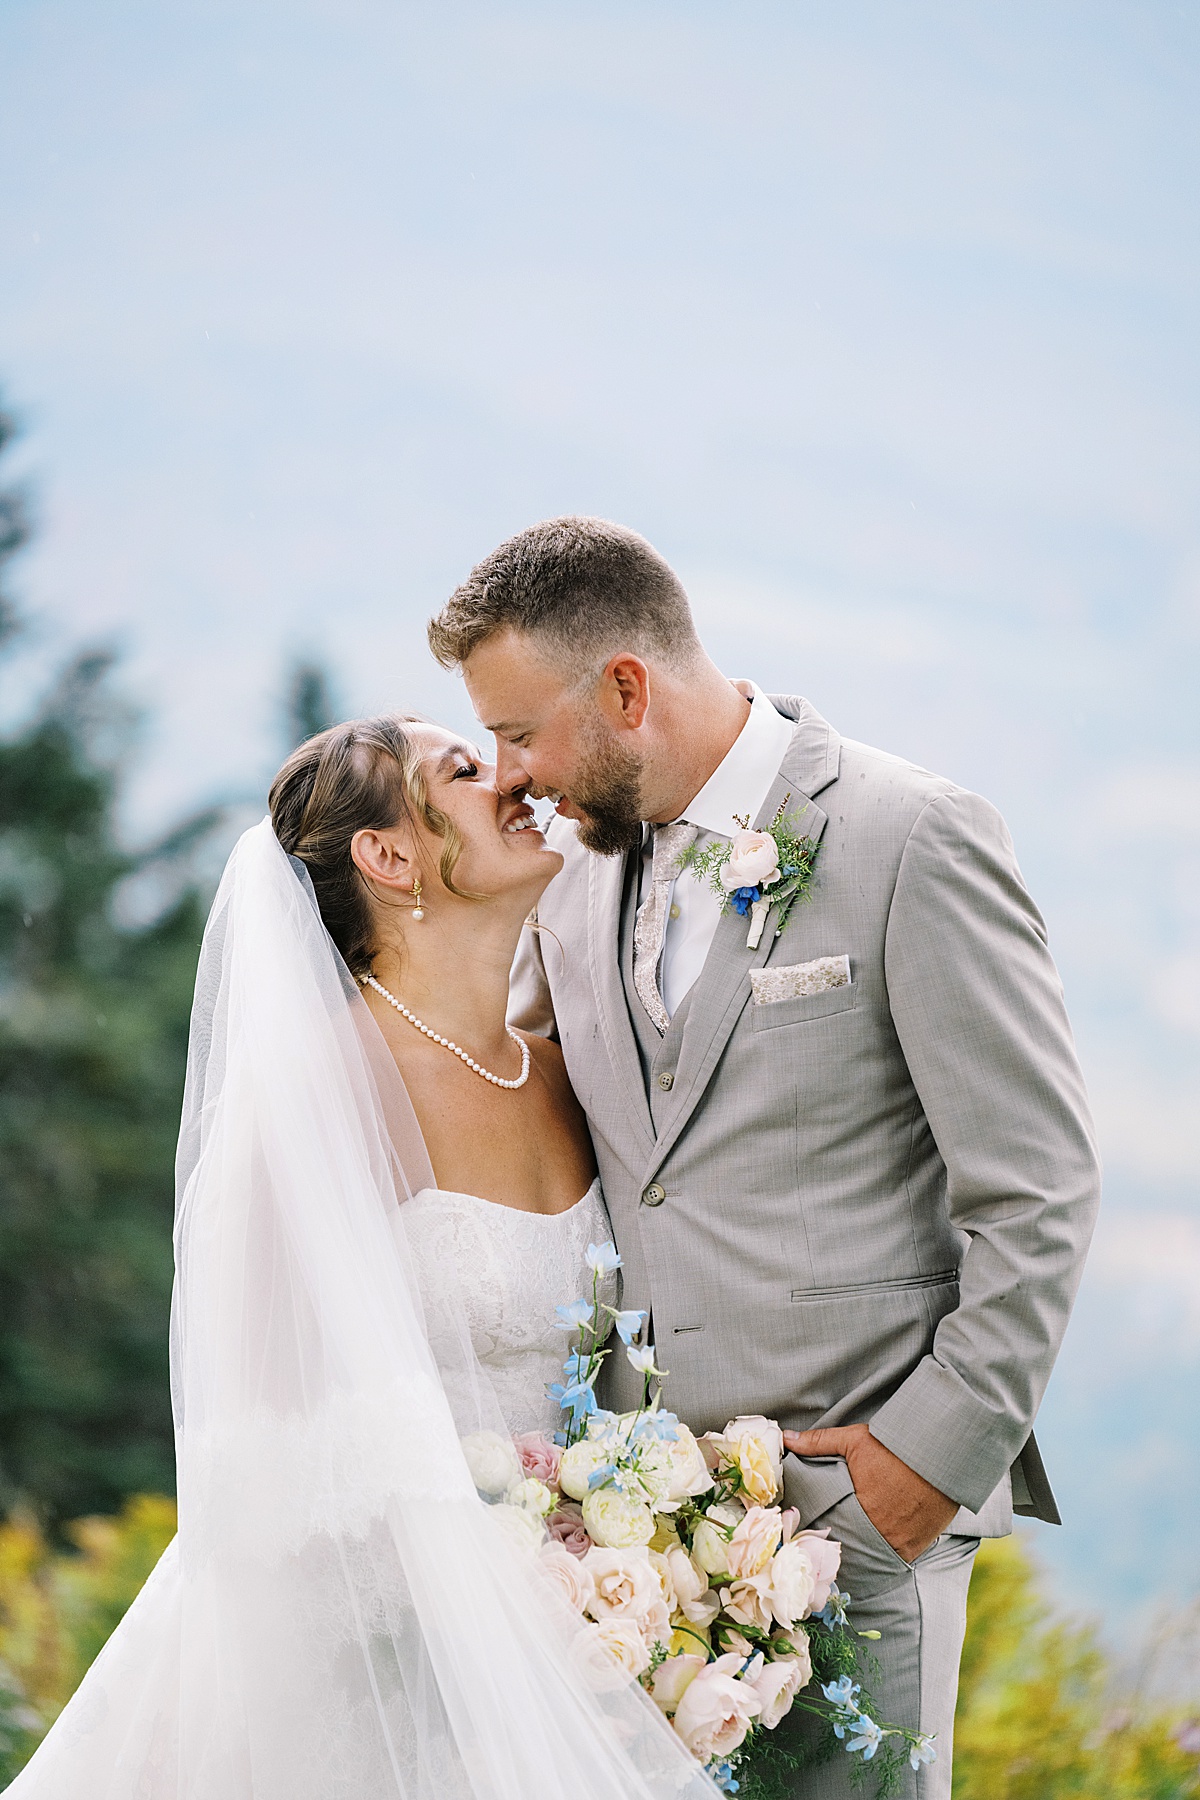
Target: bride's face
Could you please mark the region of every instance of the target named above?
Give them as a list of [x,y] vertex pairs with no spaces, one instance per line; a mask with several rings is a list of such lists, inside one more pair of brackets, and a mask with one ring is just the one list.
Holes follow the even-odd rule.
[[[455,887],[469,894],[496,897],[510,895],[527,907],[533,904],[564,863],[561,854],[550,847],[535,822],[532,808],[523,799],[498,791],[495,766],[484,759],[476,747],[441,727],[421,726],[420,731],[424,749],[422,772],[430,803],[449,818],[461,837],[462,848],[452,874]],[[445,840],[421,828],[418,849],[425,898],[439,891],[448,898],[438,871]]]

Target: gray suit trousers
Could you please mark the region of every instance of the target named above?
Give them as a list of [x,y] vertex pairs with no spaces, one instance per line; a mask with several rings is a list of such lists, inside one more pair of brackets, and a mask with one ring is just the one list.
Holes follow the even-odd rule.
[[[815,1529],[827,1528],[844,1546],[838,1586],[851,1597],[850,1620],[857,1631],[878,1630],[882,1637],[863,1646],[879,1667],[863,1669],[880,1721],[918,1728],[936,1737],[937,1760],[914,1772],[906,1765],[898,1793],[905,1800],[951,1800],[953,1728],[959,1662],[964,1638],[968,1587],[979,1538],[947,1531],[911,1566],[880,1536],[851,1492],[814,1520]],[[838,1751],[833,1759],[805,1770],[795,1788],[795,1800],[846,1800],[872,1791],[852,1783],[853,1768],[860,1759]]]

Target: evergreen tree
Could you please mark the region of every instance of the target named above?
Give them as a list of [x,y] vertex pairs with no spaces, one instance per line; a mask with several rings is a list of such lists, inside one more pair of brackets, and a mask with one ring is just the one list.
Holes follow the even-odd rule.
[[[24,1502],[51,1526],[83,1514],[114,1511],[129,1493],[173,1490],[173,1439],[168,1385],[167,1331],[172,1272],[173,1161],[194,968],[203,920],[199,896],[186,881],[187,851],[213,826],[214,815],[202,816],[140,856],[122,848],[113,817],[118,775],[113,746],[127,722],[111,691],[107,655],[78,657],[35,718],[0,742],[0,1512]],[[176,899],[141,929],[121,928],[114,907],[123,883],[153,869],[176,872]],[[0,500],[0,570],[25,541],[24,509],[12,493]]]

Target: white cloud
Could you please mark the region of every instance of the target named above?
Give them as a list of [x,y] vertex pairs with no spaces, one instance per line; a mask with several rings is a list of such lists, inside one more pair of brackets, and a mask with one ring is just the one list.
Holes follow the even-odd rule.
[[1087,1269],[1087,1285],[1105,1290],[1114,1303],[1115,1326],[1123,1346],[1166,1347],[1182,1353],[1200,1349],[1200,1217],[1182,1212],[1127,1213],[1115,1212],[1101,1216]]

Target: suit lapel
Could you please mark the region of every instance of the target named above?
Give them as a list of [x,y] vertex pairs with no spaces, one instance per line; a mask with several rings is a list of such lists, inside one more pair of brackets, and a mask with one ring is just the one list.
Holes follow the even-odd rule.
[[[748,920],[730,911],[721,918],[702,971],[691,993],[674,1090],[676,1104],[667,1128],[655,1144],[644,1179],[649,1180],[674,1145],[702,1097],[741,1013],[751,997],[750,970],[764,966],[776,942],[771,915],[757,950],[747,948]],[[838,736],[806,701],[776,698],[775,706],[798,722],[778,776],[754,824],[758,830],[769,826],[785,799],[799,834],[820,840],[828,818],[812,797],[837,777],[840,748]]]
[[620,970],[620,916],[627,862],[625,857],[588,856],[588,948],[590,973],[597,1002],[597,1014],[606,1049],[627,1116],[637,1133],[645,1155],[651,1154],[654,1143],[653,1122],[641,1072],[641,1060],[626,1001]]

